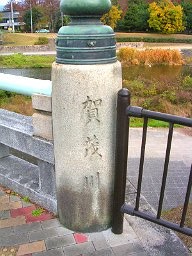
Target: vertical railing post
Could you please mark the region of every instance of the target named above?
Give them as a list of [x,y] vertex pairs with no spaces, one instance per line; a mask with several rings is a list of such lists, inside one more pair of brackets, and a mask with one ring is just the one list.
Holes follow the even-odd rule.
[[129,119],[126,114],[126,109],[130,103],[130,93],[127,89],[123,88],[118,92],[117,107],[117,112],[116,135],[116,146],[115,167],[115,171],[114,194],[113,217],[112,228],[112,232],[116,234],[121,234],[123,231],[123,214],[120,210],[122,205],[124,204],[125,198],[126,179],[127,167],[128,145],[129,122]]

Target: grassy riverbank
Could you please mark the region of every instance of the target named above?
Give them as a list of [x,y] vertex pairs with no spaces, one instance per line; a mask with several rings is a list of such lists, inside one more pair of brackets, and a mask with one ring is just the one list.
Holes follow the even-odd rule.
[[[127,87],[131,92],[132,95],[131,100],[131,104],[152,110],[188,117],[192,117],[192,104],[191,100],[192,96],[192,76],[188,75],[168,75],[164,76],[161,74],[158,79],[146,77],[144,77],[144,67],[140,73],[132,77],[127,76],[130,72],[130,70],[126,70],[128,65],[132,60],[127,62],[125,58],[122,59],[123,69],[123,87]],[[52,56],[26,56],[22,54],[15,54],[10,56],[0,56],[0,67],[9,68],[29,68],[50,67],[56,57]],[[32,115],[32,110],[30,98],[0,91],[0,107],[13,111],[27,115]],[[149,122],[149,126],[154,127],[167,127],[167,123],[151,120]],[[137,118],[133,118],[130,124],[134,127],[138,127],[142,126],[142,120]],[[124,57],[132,55],[134,62],[135,60],[135,49],[133,54],[124,54]],[[153,62],[148,59],[149,55],[148,54],[145,62],[149,65]],[[151,67],[149,67],[151,72],[158,72]],[[155,51],[157,59],[161,58]],[[179,62],[182,63],[182,61],[179,57]]]
[[53,38],[54,39],[56,38],[56,34],[50,33],[41,34],[37,33],[7,33],[7,32],[3,34],[3,41],[5,46],[23,46],[34,45],[37,41],[39,37]]
[[[44,68],[51,67],[52,64],[55,60],[55,56],[26,56],[22,54],[12,54],[14,55],[6,56],[0,56],[0,68]],[[7,92],[0,90],[0,108],[3,108],[8,110],[26,115],[32,115],[33,113],[31,98],[22,95],[18,95],[14,93]]]
[[43,56],[38,55],[32,56],[28,56],[18,53],[16,54],[15,54],[7,56],[0,56],[0,68],[38,68],[51,67],[52,64],[55,60],[55,56]]
[[[164,77],[162,76],[161,80],[154,79],[147,79],[141,74],[134,79],[130,80],[126,79],[123,80],[123,87],[128,88],[131,93],[131,105],[139,106],[149,110],[162,112],[187,117],[192,117],[192,77],[188,75],[181,76],[177,76],[174,80],[170,77]],[[150,120],[149,122],[149,126],[154,127],[167,127],[169,123],[165,123],[160,121]],[[142,120],[138,118],[132,118],[132,127],[138,127],[142,126]]]
[[[148,42],[159,43],[157,42],[166,43],[192,43],[192,35],[182,34],[174,34],[170,35],[158,33],[127,33],[117,32],[115,33],[116,37],[116,40],[120,42],[137,42],[135,41],[144,42]],[[4,33],[3,36],[4,45],[7,46],[17,46],[34,45],[38,38],[38,37],[42,36],[50,39],[54,39],[58,36],[57,35],[56,33],[46,33],[42,34],[36,33]]]

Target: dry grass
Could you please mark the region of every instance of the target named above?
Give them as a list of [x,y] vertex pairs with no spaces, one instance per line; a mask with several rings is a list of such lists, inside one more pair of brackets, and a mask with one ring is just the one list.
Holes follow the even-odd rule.
[[125,65],[150,65],[148,66],[155,65],[180,65],[184,64],[181,53],[177,50],[157,49],[153,49],[139,50],[132,48],[124,47],[119,50],[119,55],[118,55],[121,62]]
[[43,34],[37,33],[4,33],[3,38],[4,41],[4,45],[9,46],[21,46],[34,45],[38,38],[42,36],[44,37],[51,38],[56,38],[56,34],[48,33]]
[[32,115],[34,110],[33,111],[31,99],[32,98],[20,95],[16,95],[11,97],[10,97],[8,102],[0,104],[0,107],[4,109],[18,113],[25,115],[30,116]]
[[[180,222],[181,217],[183,208],[181,207],[176,207],[178,208],[174,208],[168,211],[164,212],[162,217],[168,220],[179,224]],[[184,243],[188,248],[192,248],[192,237],[176,232],[179,237]],[[189,205],[188,210],[186,218],[185,226],[191,228],[192,228],[192,203],[190,204]]]
[[[48,38],[54,38],[54,40],[57,36],[57,34],[55,33],[42,33],[44,34],[36,33],[4,33],[5,46],[6,45],[34,45],[34,43],[40,35]],[[117,32],[116,34],[116,38],[129,37],[144,37],[148,38],[152,37],[155,38],[168,38],[171,36],[169,35],[160,34],[150,33],[121,33]],[[191,39],[192,37],[192,35],[178,34],[173,34],[172,33],[171,38],[182,39]],[[149,43],[145,43],[146,46],[150,45]]]

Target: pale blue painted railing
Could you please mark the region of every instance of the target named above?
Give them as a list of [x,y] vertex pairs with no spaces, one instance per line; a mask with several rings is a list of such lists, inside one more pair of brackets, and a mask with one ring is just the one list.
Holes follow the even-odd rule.
[[46,95],[51,96],[52,90],[52,82],[48,80],[43,80],[25,77],[12,75],[0,73],[0,90],[4,90],[21,94],[30,96],[33,94],[42,94]]

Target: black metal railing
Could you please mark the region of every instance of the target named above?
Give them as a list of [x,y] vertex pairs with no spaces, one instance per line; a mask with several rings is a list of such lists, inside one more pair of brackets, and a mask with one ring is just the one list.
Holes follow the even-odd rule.
[[[116,155],[114,196],[113,218],[112,229],[113,233],[120,234],[123,232],[123,219],[124,213],[136,216],[180,232],[192,236],[192,228],[184,227],[189,202],[192,184],[192,164],[191,167],[184,203],[180,224],[170,222],[161,218],[162,208],[166,184],[172,140],[174,124],[184,125],[182,126],[192,127],[192,119],[158,112],[151,111],[138,107],[130,106],[130,92],[126,89],[122,89],[118,92],[117,109],[116,141]],[[146,140],[147,134],[148,122],[148,118],[152,119],[164,121],[169,123],[169,129],[167,141],[167,145],[165,157],[163,174],[159,199],[158,208],[156,216],[151,213],[144,212],[139,209],[140,205],[141,189],[142,182]],[[127,166],[128,150],[129,128],[129,121],[130,117],[138,117],[144,119],[143,126],[143,130],[141,146],[141,150],[138,179],[137,188],[136,201],[134,207],[125,203],[125,192],[126,186]]]

